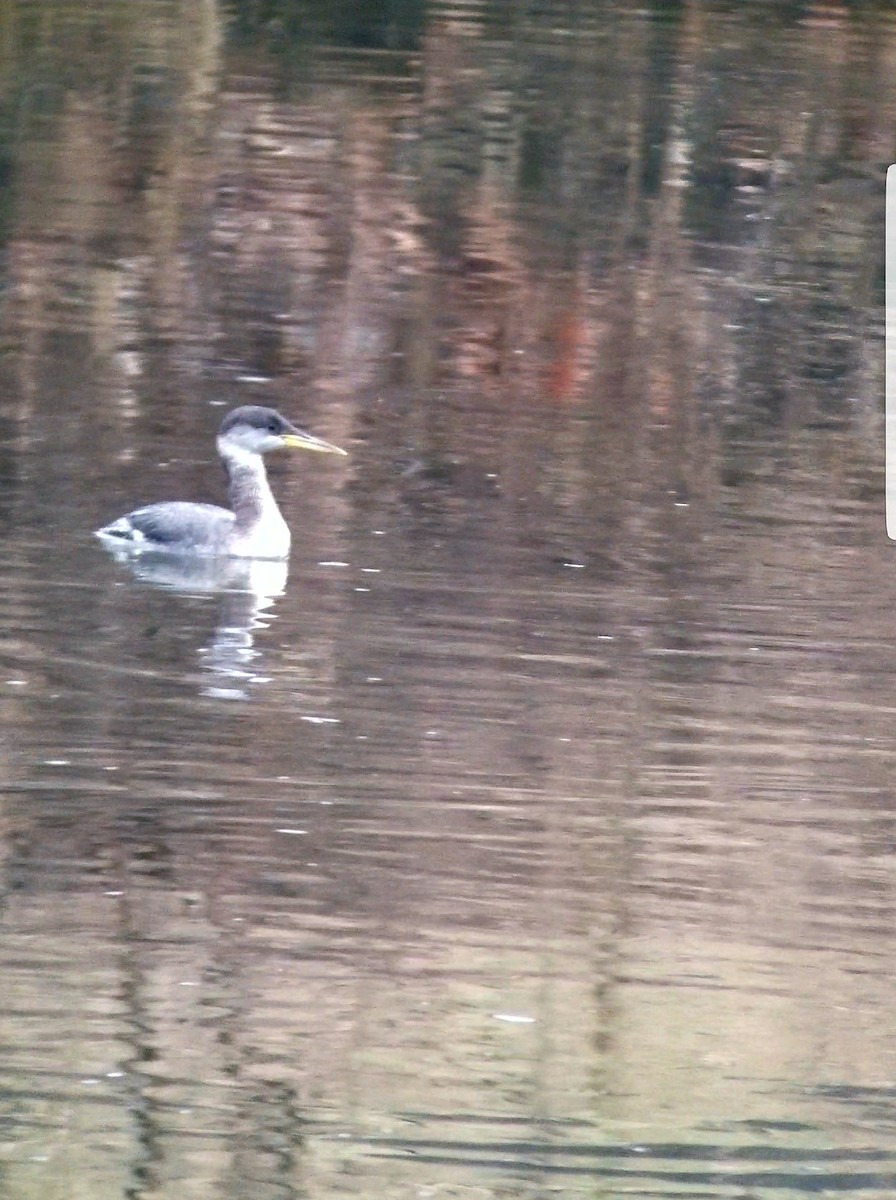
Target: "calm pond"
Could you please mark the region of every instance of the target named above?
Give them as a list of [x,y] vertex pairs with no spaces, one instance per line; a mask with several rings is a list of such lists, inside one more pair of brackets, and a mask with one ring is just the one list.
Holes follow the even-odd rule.
[[[0,1013],[0,1190],[5,1200],[213,1200],[657,1198],[732,1200],[896,1195],[896,563],[883,526],[883,177],[896,155],[896,19],[889,4],[435,2],[32,0],[0,4],[0,567],[3,578]],[[201,560],[116,562],[91,535],[96,527],[151,499],[225,500],[213,435],[229,406],[270,404],[349,454],[271,456],[271,483],[294,535],[291,561],[217,572]]]

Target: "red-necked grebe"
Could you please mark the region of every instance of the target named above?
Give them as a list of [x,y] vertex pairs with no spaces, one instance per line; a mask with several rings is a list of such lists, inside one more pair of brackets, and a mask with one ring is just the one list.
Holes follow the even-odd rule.
[[262,456],[275,449],[294,448],[344,455],[347,451],[297,428],[273,409],[246,405],[230,412],[221,423],[216,445],[228,476],[231,511],[211,504],[184,502],[161,502],[138,508],[96,531],[96,536],[109,546],[141,552],[151,550],[166,552],[251,558],[284,559],[289,553],[291,534],[271,491]]

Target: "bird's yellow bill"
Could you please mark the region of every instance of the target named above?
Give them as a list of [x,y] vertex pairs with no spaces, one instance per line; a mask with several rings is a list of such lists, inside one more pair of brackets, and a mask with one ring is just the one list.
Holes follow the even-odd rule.
[[346,456],[348,452],[337,446],[313,435],[297,431],[293,433],[286,433],[282,435],[283,446],[293,449],[304,449],[326,453],[332,453]]

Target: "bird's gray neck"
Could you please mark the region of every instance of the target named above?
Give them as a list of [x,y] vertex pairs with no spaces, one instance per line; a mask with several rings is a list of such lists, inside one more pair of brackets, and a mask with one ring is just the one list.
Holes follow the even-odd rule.
[[282,516],[270,487],[261,455],[223,444],[219,438],[218,450],[228,476],[230,504],[235,516],[235,528],[238,533],[246,532],[270,518],[282,524]]

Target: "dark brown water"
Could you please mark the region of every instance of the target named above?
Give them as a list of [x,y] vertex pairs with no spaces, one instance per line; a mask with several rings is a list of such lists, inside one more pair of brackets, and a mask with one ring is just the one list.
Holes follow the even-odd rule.
[[[4,1197],[277,1198],[705,1197],[714,1200],[896,1195],[895,567],[883,517],[882,172],[896,157],[896,24],[885,5],[365,4],[31,4],[0,10],[0,556],[2,749],[0,1003],[0,1192]],[[146,560],[136,572],[107,558],[90,532],[150,498],[223,499],[212,435],[227,405],[269,402],[351,452],[345,460],[294,457],[271,464],[274,486],[295,535],[288,575],[260,567],[226,579]]]

